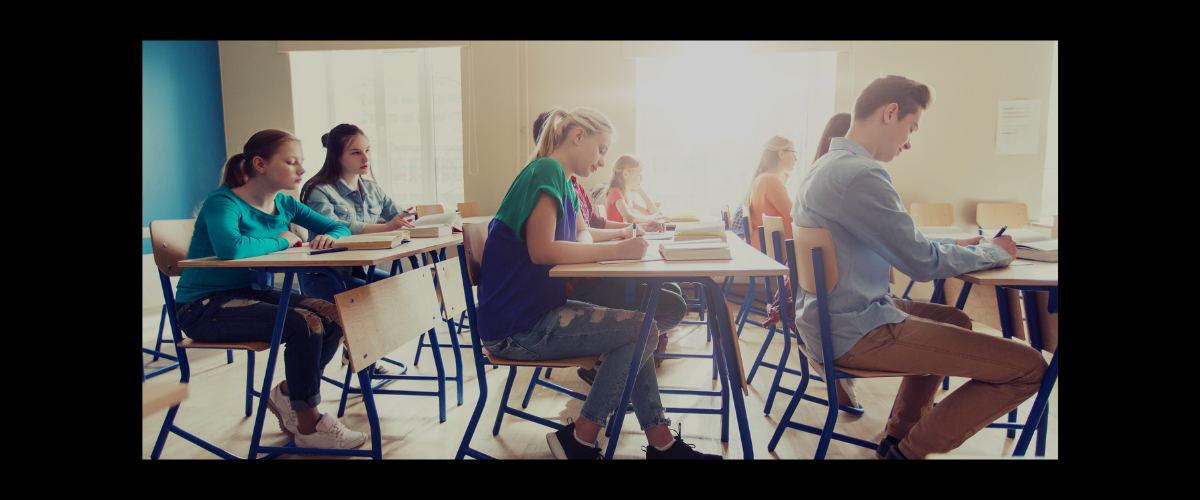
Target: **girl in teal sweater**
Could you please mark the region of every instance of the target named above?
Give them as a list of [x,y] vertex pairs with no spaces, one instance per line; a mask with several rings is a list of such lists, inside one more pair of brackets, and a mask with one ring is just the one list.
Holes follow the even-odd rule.
[[[309,243],[313,249],[330,248],[336,238],[349,235],[347,227],[322,216],[280,191],[300,187],[303,157],[299,140],[287,132],[266,129],[249,138],[241,154],[234,155],[225,165],[221,186],[207,197],[197,217],[187,259],[215,256],[221,259],[237,259],[262,255],[299,245],[302,240],[287,228],[293,222],[318,235]],[[286,346],[284,353],[285,379],[271,391],[267,407],[278,417],[281,429],[295,436],[297,447],[328,448],[360,448],[368,435],[348,429],[330,414],[319,414],[321,372],[337,351],[342,335],[337,307],[329,302],[297,294],[290,298],[281,340]],[[256,272],[240,268],[184,268],[176,293],[178,324],[186,335],[199,342],[270,342],[282,290],[258,286]]]

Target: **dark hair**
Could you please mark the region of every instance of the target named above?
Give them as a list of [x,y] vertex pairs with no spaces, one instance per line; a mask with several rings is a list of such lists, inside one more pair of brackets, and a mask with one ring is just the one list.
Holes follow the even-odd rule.
[[832,138],[837,137],[845,137],[849,129],[851,122],[851,117],[850,113],[841,112],[834,115],[828,122],[824,130],[816,151],[813,161],[814,162],[828,152]]
[[895,75],[890,75],[886,77],[876,79],[863,90],[855,103],[853,119],[858,120],[864,120],[880,108],[892,103],[897,103],[899,108],[898,119],[902,120],[907,115],[916,112],[918,107],[923,110],[928,108],[933,102],[933,90],[928,86],[907,78]]
[[536,145],[546,122],[553,110],[549,110],[540,114],[533,124],[533,139]]
[[253,158],[258,157],[266,159],[271,158],[282,144],[288,141],[299,141],[296,137],[285,131],[273,129],[267,129],[254,134],[246,143],[243,148],[243,152],[233,155],[224,166],[220,185],[227,185],[231,188],[240,187],[256,175],[253,165]]
[[300,195],[300,201],[305,204],[308,196],[314,188],[324,185],[336,183],[341,177],[342,167],[340,163],[340,158],[344,152],[347,144],[352,137],[366,134],[358,127],[351,124],[340,124],[332,129],[329,133],[324,134],[321,139],[322,145],[327,150],[324,162],[320,170],[303,185]]

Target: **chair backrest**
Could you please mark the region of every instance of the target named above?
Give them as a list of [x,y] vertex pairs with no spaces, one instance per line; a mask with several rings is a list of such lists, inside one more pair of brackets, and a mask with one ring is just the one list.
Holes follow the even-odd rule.
[[487,237],[488,224],[482,223],[464,223],[462,228],[466,263],[470,285],[478,286],[480,268],[484,247]]
[[289,231],[290,231],[298,236],[300,240],[305,242],[309,240],[308,236],[309,236],[307,229],[303,227],[293,223],[289,223]]
[[178,262],[186,259],[195,225],[197,219],[184,219],[182,220],[160,220],[151,222],[150,229],[154,259],[156,265],[165,276],[181,276],[182,269],[178,267]]
[[752,227],[750,221],[750,217],[747,215],[743,215],[743,226],[745,231],[744,236],[746,243],[752,245],[752,240],[751,231],[757,231],[757,229]]
[[457,206],[460,217],[464,218],[471,217],[475,217],[481,215],[479,207],[477,202],[468,202],[464,203],[458,203]]
[[1029,222],[1028,211],[1025,203],[978,203],[976,216],[978,227],[983,228],[994,229],[1007,225],[1009,229],[1013,229],[1027,226]]
[[953,206],[948,203],[911,203],[909,213],[917,227],[935,227],[952,226],[954,221]]
[[418,218],[428,215],[440,214],[444,213],[444,208],[440,205],[419,205],[416,207]]
[[458,318],[467,308],[466,296],[461,268],[460,256],[433,264],[438,281],[438,293],[444,308],[444,315],[447,320]]
[[724,204],[721,211],[722,218],[725,224],[725,230],[730,230],[732,221],[732,215],[728,204]]
[[831,293],[838,281],[838,275],[836,257],[832,235],[827,229],[815,228],[804,228],[793,225],[792,227],[797,257],[794,264],[788,264],[796,269],[797,276],[794,282],[809,293],[817,293],[815,275],[811,253],[812,248],[821,248],[823,256],[823,265],[826,289],[825,294]]
[[433,287],[433,272],[427,268],[418,269],[388,278],[335,295],[335,300],[341,319],[352,370],[355,374],[424,333],[443,324],[443,320],[437,312],[439,307],[437,294]]
[[[786,228],[782,217],[763,215],[763,232],[761,236],[760,242],[765,249],[764,253],[778,262],[784,262],[783,255],[776,255],[772,234],[777,233],[781,234],[780,238],[781,244],[786,237]],[[782,253],[782,246],[780,250]]]

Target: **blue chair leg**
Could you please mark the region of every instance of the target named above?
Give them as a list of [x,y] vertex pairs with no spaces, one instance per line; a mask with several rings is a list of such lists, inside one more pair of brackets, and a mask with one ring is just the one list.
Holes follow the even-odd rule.
[[[160,321],[160,326],[156,344],[155,351],[161,352],[162,348],[161,347],[164,342],[163,335],[165,327],[166,317],[166,306],[164,303],[162,310]],[[152,362],[156,362],[160,357],[156,355],[152,358]]]
[[768,451],[774,451],[785,430],[792,426],[792,417],[799,403],[803,398],[799,396],[804,394],[810,379],[807,359],[803,356],[799,356],[802,367],[802,376],[801,381],[794,393],[795,394],[784,413],[768,445]]
[[419,366],[419,360],[424,342],[425,338],[425,334],[421,334],[418,341],[418,347],[415,354],[414,359],[413,366]]
[[[784,347],[782,355],[776,368],[776,373],[771,386],[767,400],[764,407],[764,413],[769,415],[776,395],[779,391],[781,379],[783,374],[786,370],[786,363],[790,353],[790,346],[791,332],[785,327],[782,335],[784,338]],[[794,394],[792,398],[797,398],[802,399],[800,394]],[[837,402],[836,398],[832,401]],[[773,324],[772,330],[775,328]]]
[[776,330],[775,325],[773,325],[768,329],[768,333],[764,340],[761,348],[749,374],[747,376],[746,382],[751,384],[758,369],[763,363],[763,359]]
[[233,357],[232,350],[227,350],[227,364],[229,364],[233,363]]
[[252,415],[252,404],[254,393],[253,385],[254,375],[255,352],[251,350],[247,350],[247,357],[248,361],[247,366],[246,389],[246,396],[245,413],[248,417]]
[[508,406],[508,400],[516,375],[517,370],[515,366],[510,367],[510,371],[500,403],[493,431],[493,435],[499,435],[501,423],[505,412],[505,410]]
[[537,381],[542,369],[541,367],[537,367],[534,372],[532,376],[526,393],[522,402],[522,408],[527,408],[533,391]]

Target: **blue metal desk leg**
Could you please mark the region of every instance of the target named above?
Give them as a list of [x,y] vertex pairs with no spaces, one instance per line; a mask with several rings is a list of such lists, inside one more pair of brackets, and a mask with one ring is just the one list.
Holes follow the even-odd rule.
[[[1013,328],[1010,318],[1010,306],[1007,294],[1004,289],[1000,287],[996,287],[996,295],[1003,337],[1011,340]],[[1008,415],[1008,423],[1016,423],[1018,419],[1018,411],[1014,408]],[[1005,434],[1009,438],[1016,438],[1016,433],[1015,429],[1008,429]]]
[[270,392],[272,380],[279,352],[282,331],[290,297],[290,292],[295,272],[285,272],[284,280],[272,337],[272,346],[268,359],[261,394],[265,396],[260,398],[258,411],[255,420],[249,452],[247,458],[253,460],[257,458],[259,445]]
[[[721,342],[724,362],[726,366],[726,378],[730,392],[732,396],[742,443],[744,459],[754,459],[751,438],[749,431],[745,405],[740,377],[735,357],[737,352],[733,344],[736,340],[732,331],[725,332],[731,324],[727,308],[721,307],[715,307],[711,309],[716,312],[719,338],[714,340]],[[720,287],[708,276],[696,278],[709,292],[714,301],[716,297],[720,296]]]
[[653,317],[661,290],[662,280],[647,280],[649,298],[647,308],[640,331],[638,343],[634,349],[626,383],[621,398],[615,408],[612,425],[612,437],[609,441],[604,458],[608,461],[612,459],[618,440],[619,435],[629,402],[636,377],[641,365],[641,358],[646,346],[650,328],[653,323]]
[[373,370],[374,364],[372,366],[360,371],[358,375],[367,412],[371,434],[371,455],[374,460],[382,460],[382,443],[380,426],[378,418],[377,410],[373,396],[373,392],[370,374]]

